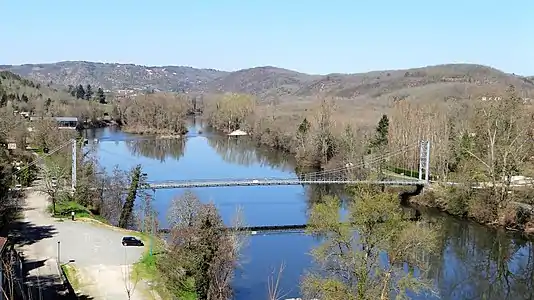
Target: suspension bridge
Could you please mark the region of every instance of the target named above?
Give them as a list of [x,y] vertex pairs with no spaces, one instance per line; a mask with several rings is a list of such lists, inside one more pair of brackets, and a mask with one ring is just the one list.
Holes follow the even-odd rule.
[[[347,184],[351,185],[362,184],[378,185],[401,186],[410,186],[425,185],[429,184],[430,145],[430,141],[423,141],[414,145],[406,146],[394,151],[379,155],[369,155],[361,162],[356,164],[352,163],[347,163],[342,167],[316,172],[301,174],[288,178],[247,178],[239,179],[235,178],[217,179],[179,180],[153,181],[146,182],[151,189],[168,189],[210,187],[256,186],[306,185],[321,184]],[[419,156],[419,164],[417,172],[410,166],[405,166],[391,165],[394,163],[398,163],[400,158],[406,157],[408,153],[414,153]],[[360,174],[367,172],[378,171],[380,167],[383,179],[370,180]]]

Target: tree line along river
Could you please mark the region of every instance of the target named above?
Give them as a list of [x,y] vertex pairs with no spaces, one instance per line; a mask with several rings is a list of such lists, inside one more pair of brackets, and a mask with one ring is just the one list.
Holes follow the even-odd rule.
[[[121,169],[128,170],[140,163],[151,181],[195,179],[287,177],[295,176],[295,165],[292,158],[275,150],[258,147],[246,137],[231,138],[215,133],[207,132],[199,134],[202,124],[193,123],[189,125],[190,131],[185,139],[136,139],[136,135],[127,134],[112,128],[95,129],[86,131],[87,139],[100,139],[99,143],[91,145],[100,164],[110,171],[116,164]],[[428,219],[439,220],[442,225],[440,233],[440,252],[429,255],[430,265],[429,276],[433,281],[438,294],[415,297],[425,299],[532,299],[534,292],[534,249],[531,241],[518,234],[485,227],[429,210],[421,210]],[[286,265],[281,280],[281,288],[288,298],[300,296],[299,286],[300,278],[313,264],[309,251],[319,242],[316,238],[300,233],[288,233],[258,234],[250,237],[243,253],[243,259],[234,279],[235,300],[267,299],[267,287],[268,277],[278,270],[281,264]],[[242,207],[247,226],[284,225],[306,223],[308,207],[325,193],[333,192],[328,187],[316,186],[252,186],[244,187],[194,188],[194,192],[203,201],[213,201],[218,208],[225,222],[229,223],[235,214],[237,205]],[[182,194],[184,190],[156,190],[154,205],[159,214],[161,227],[165,227],[167,221],[165,215],[170,199]]]

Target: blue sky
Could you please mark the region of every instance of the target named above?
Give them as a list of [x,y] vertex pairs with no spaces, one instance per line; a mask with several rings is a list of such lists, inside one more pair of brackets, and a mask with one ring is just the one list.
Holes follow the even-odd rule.
[[284,0],[188,0],[150,0],[106,0],[79,1],[69,0],[3,0],[0,5],[2,19],[0,25],[0,64],[41,63],[72,60],[131,63],[147,65],[186,65],[195,67],[231,70],[267,65],[282,67],[310,73],[351,73],[382,69],[396,69],[455,62],[467,62],[489,65],[505,71],[525,75],[534,75],[534,0],[497,1],[493,0],[404,1]]

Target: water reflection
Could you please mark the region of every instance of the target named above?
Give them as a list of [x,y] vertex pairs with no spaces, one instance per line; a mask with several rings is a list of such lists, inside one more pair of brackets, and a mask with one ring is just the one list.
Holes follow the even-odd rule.
[[222,159],[229,163],[238,164],[246,166],[250,166],[254,164],[258,164],[262,167],[266,167],[279,169],[283,171],[294,172],[295,170],[295,161],[288,155],[279,151],[273,151],[270,149],[263,147],[258,147],[256,143],[251,139],[247,137],[231,137],[220,135],[210,135],[208,138],[209,145],[220,155]]
[[532,242],[519,235],[504,231],[491,229],[475,224],[440,214],[433,213],[427,210],[424,214],[433,221],[441,224],[441,254],[432,258],[431,269],[429,273],[437,286],[441,299],[532,299],[533,295],[534,267],[534,252]]
[[[531,241],[519,235],[492,229],[420,208],[424,219],[440,224],[440,251],[426,257],[431,264],[427,274],[436,286],[436,299],[532,299],[534,295],[534,246]],[[294,168],[293,162],[284,154],[262,148],[255,148],[254,142],[242,137],[232,139],[205,131],[199,138],[194,137],[183,140],[144,140],[121,142],[116,146],[105,143],[98,143],[100,164],[111,169],[117,163],[124,171],[141,162],[147,172],[157,180],[203,178],[237,178],[293,176]],[[215,201],[225,219],[231,219],[235,212],[236,204],[244,207],[248,226],[306,223],[306,212],[310,205],[319,201],[326,195],[343,195],[338,186],[312,185],[304,189],[300,186],[207,188],[194,190],[201,199]],[[310,250],[317,244],[313,237],[299,234],[257,235],[252,237],[244,253],[249,260],[235,282],[236,300],[267,299],[267,277],[283,262],[287,263],[287,268],[282,277],[281,288],[289,293],[286,298],[301,296],[298,290],[299,282],[306,269],[311,267]],[[176,194],[177,190],[158,190],[156,206],[163,217],[169,200]],[[130,135],[105,129],[89,137],[106,138],[113,140],[130,139]],[[427,295],[414,299],[430,299]],[[167,162],[151,164],[155,160]],[[407,209],[406,214],[417,214]],[[135,157],[131,154],[149,158]],[[282,168],[287,172],[279,172]]]
[[139,156],[144,156],[148,158],[160,160],[159,161],[164,163],[166,159],[171,158],[177,160],[182,157],[183,157],[186,143],[184,139],[180,138],[176,139],[159,139],[156,138],[152,139],[130,140],[125,142],[128,150],[134,155]]

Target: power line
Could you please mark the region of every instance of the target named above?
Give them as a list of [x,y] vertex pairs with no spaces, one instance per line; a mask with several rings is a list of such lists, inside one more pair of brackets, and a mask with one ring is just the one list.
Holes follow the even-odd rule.
[[42,157],[39,156],[36,160],[20,169],[13,173],[13,175],[16,175],[25,170],[35,165],[41,161],[43,159],[52,155],[62,149],[66,146],[71,144],[72,141],[70,140],[68,141],[56,148],[51,151]]

